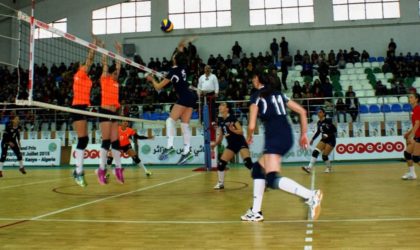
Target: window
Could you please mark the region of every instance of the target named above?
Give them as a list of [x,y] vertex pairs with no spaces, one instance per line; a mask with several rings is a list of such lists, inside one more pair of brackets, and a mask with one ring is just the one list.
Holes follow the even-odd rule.
[[137,32],[147,32],[151,31],[151,1],[130,0],[126,2],[95,10],[92,13],[92,31],[94,35]]
[[334,21],[358,20],[375,19],[400,18],[399,0],[333,0]]
[[204,28],[213,27],[220,27],[231,26],[231,0],[169,0],[169,19],[174,23],[174,29]]
[[[35,32],[34,37],[36,39],[41,39],[48,38],[59,37],[59,36],[41,28],[35,28]],[[48,24],[49,25],[64,32],[67,32],[67,18],[63,18],[63,19],[58,20]]]
[[287,24],[290,23],[301,23],[314,22],[314,7],[313,0],[249,0],[250,16],[250,26],[261,25]]

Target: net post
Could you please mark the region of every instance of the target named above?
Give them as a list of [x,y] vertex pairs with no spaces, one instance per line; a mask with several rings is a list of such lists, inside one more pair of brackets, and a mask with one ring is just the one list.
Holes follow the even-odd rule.
[[29,69],[28,90],[28,100],[31,101],[33,100],[33,89],[34,69],[34,52],[35,50],[34,45],[35,25],[34,11],[35,7],[35,0],[32,0],[31,11],[30,24],[30,28],[29,45],[30,43],[29,50]]
[[204,98],[203,113],[204,133],[204,144],[205,166],[207,170],[207,171],[211,171],[211,156],[210,137],[210,125],[211,127],[209,116],[209,110],[206,98]]

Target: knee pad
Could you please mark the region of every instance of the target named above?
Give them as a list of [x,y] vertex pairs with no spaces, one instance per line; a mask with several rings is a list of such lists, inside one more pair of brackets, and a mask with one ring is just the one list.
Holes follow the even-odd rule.
[[412,156],[413,162],[417,163],[420,162],[420,156]]
[[258,161],[254,163],[251,171],[251,175],[253,179],[265,179],[265,175],[261,166]]
[[219,171],[224,171],[226,168],[227,162],[221,159],[220,159],[218,163],[217,168]]
[[111,145],[111,144],[110,140],[103,140],[101,146],[102,149],[109,150]]
[[132,157],[133,161],[137,164],[139,164],[141,162],[140,158],[136,155]]
[[108,156],[107,159],[107,165],[111,165],[113,160],[113,157]]
[[120,148],[120,145],[119,140],[115,140],[117,141],[114,141],[111,143],[112,147],[112,149],[117,150],[121,149]]
[[404,151],[404,156],[405,160],[407,160],[408,161],[413,159],[412,154],[407,152],[408,151]]
[[86,137],[80,137],[78,138],[77,149],[83,150],[86,149],[86,148],[88,144],[89,139],[88,136],[84,136]]
[[248,157],[244,159],[244,164],[246,168],[251,169],[252,169],[253,163],[252,164],[252,159],[249,157]]
[[329,157],[328,159],[328,155],[322,155],[322,160],[324,161],[328,161]]
[[277,172],[271,172],[267,174],[266,179],[267,183],[267,187],[274,189],[279,189],[279,178],[280,180],[281,176],[279,176]]
[[320,152],[317,148],[313,151],[312,156],[312,157],[317,158],[319,156]]

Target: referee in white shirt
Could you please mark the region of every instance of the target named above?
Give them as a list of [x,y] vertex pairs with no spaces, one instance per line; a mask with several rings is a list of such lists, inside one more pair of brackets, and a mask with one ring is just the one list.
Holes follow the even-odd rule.
[[200,76],[198,83],[198,89],[200,97],[203,96],[207,99],[207,103],[209,107],[209,111],[211,120],[210,122],[215,122],[216,120],[216,107],[215,103],[219,92],[219,85],[217,77],[213,74],[211,73],[212,69],[208,64],[204,68],[204,74]]

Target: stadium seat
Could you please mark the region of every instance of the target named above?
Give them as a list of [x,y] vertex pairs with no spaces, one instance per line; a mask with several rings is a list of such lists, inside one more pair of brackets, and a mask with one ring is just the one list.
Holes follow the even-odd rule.
[[191,118],[192,119],[198,119],[199,117],[199,113],[197,111],[193,111]]
[[359,111],[361,114],[365,114],[369,113],[369,109],[367,105],[359,105]]
[[369,107],[369,113],[380,113],[381,111],[379,105],[375,104],[371,104]]
[[153,111],[150,115],[150,120],[159,120],[159,117],[160,113],[154,112]]
[[354,67],[357,68],[362,68],[362,63],[358,62],[356,62],[355,64],[354,62]]
[[354,64],[352,63],[346,63],[345,66],[346,69],[354,68]]
[[382,104],[381,107],[381,112],[386,113],[387,113],[391,112],[391,108],[390,105],[386,104]]
[[368,59],[370,63],[375,62],[378,60],[374,57],[369,57],[369,59]]
[[374,68],[378,67],[381,65],[376,61],[372,62],[371,63],[371,67]]
[[[375,91],[371,89],[370,90],[366,90],[365,92],[365,96],[370,97],[376,96],[375,95]],[[375,100],[375,98],[372,99]],[[376,103],[375,101],[374,103]]]
[[385,58],[381,56],[379,57],[377,57],[377,62],[384,62],[385,60]]
[[165,120],[169,117],[169,113],[165,112],[161,112],[163,113],[159,113],[158,116],[158,120]]
[[402,103],[408,103],[408,97],[406,96],[402,96],[400,97],[399,98],[399,102]]
[[397,103],[395,103],[391,105],[391,112],[394,112],[399,113],[403,111],[401,105]]
[[340,75],[340,81],[344,81],[342,80],[346,81],[344,80],[349,80],[349,75],[343,74],[345,75]]
[[398,98],[396,97],[389,97],[385,99],[386,103],[392,104],[395,103],[399,103]]
[[403,105],[403,111],[406,112],[411,112],[412,108],[410,104],[406,103],[404,104]]
[[371,62],[365,62],[362,64],[363,68],[370,68],[371,66]]
[[303,70],[303,69],[302,65],[296,65],[294,69],[295,71],[299,71],[299,72]]
[[151,116],[150,112],[146,112],[142,114],[142,119],[147,120],[151,120]]

